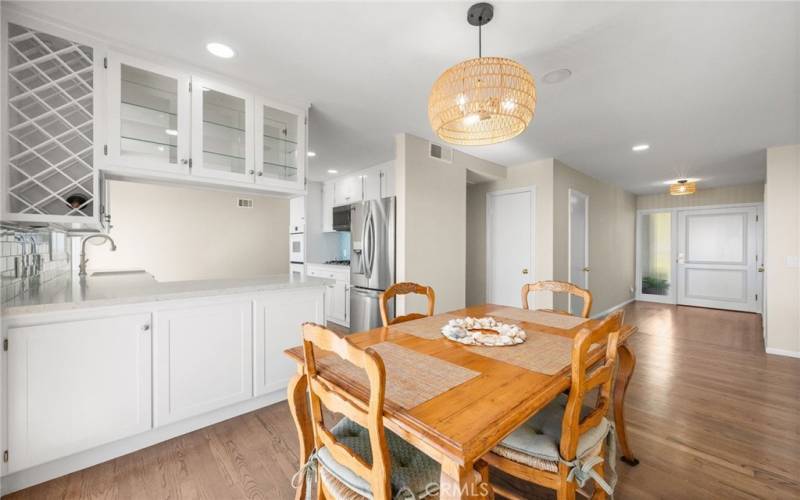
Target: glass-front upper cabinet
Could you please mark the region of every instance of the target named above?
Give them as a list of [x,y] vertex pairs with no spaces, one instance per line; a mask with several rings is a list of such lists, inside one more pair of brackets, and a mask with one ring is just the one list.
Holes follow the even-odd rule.
[[198,79],[192,79],[192,174],[243,181],[252,183],[255,175],[252,142],[253,133],[252,128],[252,97],[233,88]]
[[112,54],[109,58],[108,76],[109,80],[110,116],[108,146],[111,166],[153,170],[164,172],[187,173],[189,169],[189,141],[190,137],[189,108],[189,76],[124,56]]
[[256,179],[259,184],[296,188],[302,190],[305,182],[306,148],[306,114],[303,110],[277,106],[262,99],[256,99]]

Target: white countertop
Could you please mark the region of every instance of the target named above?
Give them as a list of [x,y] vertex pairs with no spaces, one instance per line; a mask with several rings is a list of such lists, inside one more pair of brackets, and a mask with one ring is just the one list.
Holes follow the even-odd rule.
[[2,316],[8,316],[79,309],[84,308],[148,302],[254,292],[327,286],[330,280],[291,274],[272,275],[241,279],[227,279],[163,282],[156,281],[152,275],[142,272],[97,277],[89,276],[82,280],[76,274],[68,275],[40,284],[37,288],[28,290],[6,303],[2,307]]
[[308,266],[319,267],[338,271],[347,270],[349,273],[350,265],[348,264],[335,264],[317,263],[309,262],[305,264]]

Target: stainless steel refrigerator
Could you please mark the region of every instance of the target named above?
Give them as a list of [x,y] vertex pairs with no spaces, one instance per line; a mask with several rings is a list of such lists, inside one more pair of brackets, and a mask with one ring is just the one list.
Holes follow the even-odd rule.
[[[351,219],[350,232],[351,236],[350,269],[350,332],[358,332],[381,326],[379,303],[379,295],[395,281],[395,197],[379,199],[351,204]],[[390,318],[394,311],[390,310]]]

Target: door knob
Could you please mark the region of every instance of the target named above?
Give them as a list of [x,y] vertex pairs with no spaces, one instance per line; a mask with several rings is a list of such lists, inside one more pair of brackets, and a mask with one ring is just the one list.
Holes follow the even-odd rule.
[[762,273],[764,272],[764,268],[763,266],[759,266],[758,268],[758,272]]
[[523,269],[522,270],[522,274],[527,275],[529,272],[530,271],[526,268],[525,268]]
[[255,172],[254,170],[250,170],[249,173],[249,175],[253,175]]
[[587,266],[582,269],[583,272],[590,272],[591,268]]

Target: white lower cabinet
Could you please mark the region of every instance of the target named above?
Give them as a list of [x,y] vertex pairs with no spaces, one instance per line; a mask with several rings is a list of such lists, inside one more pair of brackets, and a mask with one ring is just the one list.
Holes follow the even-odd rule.
[[286,387],[289,381],[296,372],[296,364],[284,355],[283,350],[302,344],[301,328],[304,322],[324,323],[324,300],[322,291],[307,292],[266,295],[257,297],[255,301],[255,322],[256,328],[254,337],[255,355],[255,396],[263,395]]
[[261,291],[151,303],[122,305],[107,309],[4,318],[2,334],[9,341],[4,361],[3,398],[8,417],[7,425],[0,425],[0,441],[8,451],[8,464],[2,468],[4,489],[11,481],[12,489],[29,486],[158,442],[283,399],[286,395],[285,389],[296,368],[282,351],[301,344],[301,325],[306,322],[325,322],[325,289],[322,283],[316,286]]
[[253,393],[252,336],[252,301],[244,298],[175,309],[163,310],[157,313],[154,354],[156,362],[154,368],[155,386],[155,425],[162,425],[223,407],[251,398]]
[[7,473],[13,472],[148,430],[151,426],[151,316],[148,312],[127,315],[8,328],[7,387],[8,426],[7,442],[9,453]]
[[306,273],[308,276],[327,279],[336,281],[327,285],[325,299],[325,319],[343,326],[349,327],[350,308],[350,271],[349,267],[323,264],[316,264],[310,263],[306,265]]

